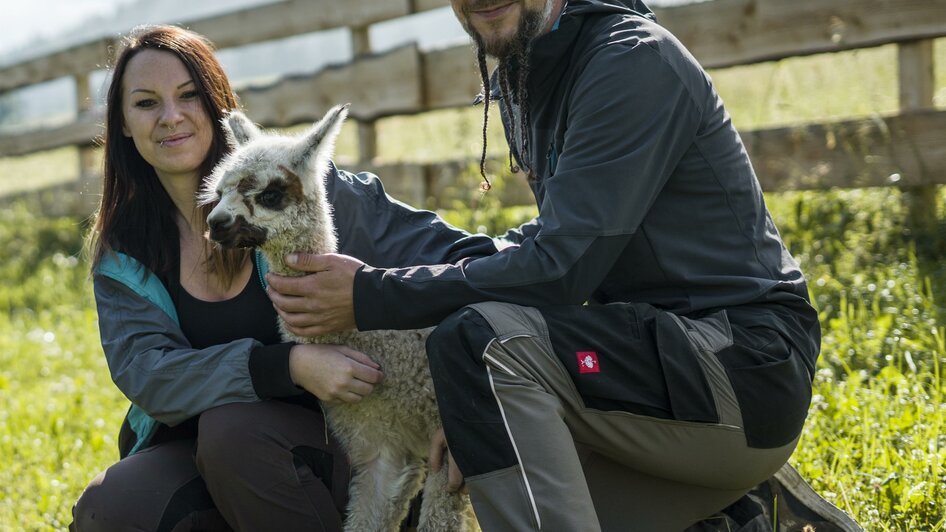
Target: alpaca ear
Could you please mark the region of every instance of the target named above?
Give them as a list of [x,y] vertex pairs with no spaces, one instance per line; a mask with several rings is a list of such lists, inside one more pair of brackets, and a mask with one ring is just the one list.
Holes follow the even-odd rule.
[[301,175],[311,175],[321,179],[333,154],[335,142],[345,119],[348,115],[350,104],[346,104],[333,107],[327,112],[324,117],[303,134],[294,148],[291,159],[291,166]]
[[233,147],[241,146],[257,137],[262,133],[260,129],[241,112],[242,111],[234,110],[221,120],[224,132],[227,138],[227,142]]

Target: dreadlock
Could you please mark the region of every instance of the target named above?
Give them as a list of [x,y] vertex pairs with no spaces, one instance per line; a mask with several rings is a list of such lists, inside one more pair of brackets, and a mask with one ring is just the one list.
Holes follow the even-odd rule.
[[480,173],[484,181],[482,188],[484,192],[491,188],[491,184],[486,173],[487,143],[487,133],[489,113],[489,107],[491,100],[491,95],[486,54],[482,47],[477,47],[477,58],[482,84],[482,88],[484,96],[484,110],[482,134],[482,150],[480,164]]
[[[501,93],[506,102],[512,101],[510,99],[510,93],[508,85],[508,77],[506,69],[500,69],[497,73],[497,77],[499,82]],[[507,151],[508,157],[508,162],[509,168],[512,173],[519,173],[519,166],[515,165],[513,160],[512,149]],[[510,120],[515,120],[515,117],[510,115]],[[514,121],[512,130],[516,131]]]
[[[532,38],[525,33],[511,55],[500,60],[497,69],[497,76],[502,98],[507,103],[506,108],[510,113],[509,117],[511,137],[508,159],[509,168],[512,173],[519,173],[520,167],[514,164],[512,146],[519,140],[519,157],[521,161],[529,162],[529,151],[527,131],[528,117],[528,100],[527,81],[529,72],[528,60],[532,47]],[[482,47],[477,46],[477,58],[484,96],[483,143],[480,164],[480,173],[484,180],[484,190],[489,190],[491,185],[486,173],[485,166],[487,151],[489,105],[491,101],[491,90],[485,52]],[[536,175],[527,163],[528,180],[536,180]],[[511,113],[515,109],[517,113]]]

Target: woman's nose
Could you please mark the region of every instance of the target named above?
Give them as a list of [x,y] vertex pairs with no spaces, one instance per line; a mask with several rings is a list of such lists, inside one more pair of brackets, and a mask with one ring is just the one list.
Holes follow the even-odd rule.
[[161,117],[161,125],[165,126],[172,130],[182,121],[183,117],[182,111],[179,105],[174,102],[169,102],[163,107]]

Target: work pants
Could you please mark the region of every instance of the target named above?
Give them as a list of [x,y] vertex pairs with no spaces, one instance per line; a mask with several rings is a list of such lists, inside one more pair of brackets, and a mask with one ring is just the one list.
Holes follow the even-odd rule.
[[537,309],[497,303],[468,306],[444,321],[429,337],[427,348],[440,410],[450,451],[466,481],[480,526],[488,532],[537,530],[566,531],[679,531],[729,505],[783,466],[794,449],[805,418],[811,392],[811,379],[804,363],[785,340],[767,330],[745,330],[729,322],[725,310],[696,318],[683,318],[642,304],[567,306]]
[[222,530],[339,531],[347,499],[349,467],[345,457],[328,433],[321,411],[280,401],[268,400],[254,403],[235,403],[211,409],[200,415],[196,438],[172,440],[145,449],[118,462],[96,477],[85,490],[73,509],[74,522],[70,529],[80,532],[126,530],[168,531]]

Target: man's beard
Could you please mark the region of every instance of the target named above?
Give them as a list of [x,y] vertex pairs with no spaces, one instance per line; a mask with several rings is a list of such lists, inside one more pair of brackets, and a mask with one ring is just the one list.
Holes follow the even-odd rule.
[[[510,57],[523,56],[531,47],[531,43],[544,29],[549,19],[554,2],[548,0],[542,10],[529,10],[523,5],[517,30],[513,36],[508,38],[496,38],[488,41],[470,25],[461,20],[466,31],[472,38],[476,48],[483,51],[488,55],[502,61]],[[474,9],[479,6],[475,4],[469,8]]]
[[[487,41],[460,16],[460,21],[466,31],[472,38],[483,86],[483,94],[485,99],[483,123],[483,145],[480,163],[480,172],[485,182],[484,191],[491,187],[486,172],[487,144],[487,128],[491,96],[491,88],[486,56],[492,56],[498,60],[497,77],[503,97],[506,101],[510,111],[517,109],[515,116],[510,115],[509,123],[507,127],[514,137],[526,139],[526,127],[528,107],[526,84],[529,73],[529,57],[531,53],[533,41],[539,36],[548,24],[554,2],[547,0],[543,10],[526,10],[524,5],[515,34],[509,38]],[[493,0],[481,0],[467,7],[467,11],[489,6]],[[523,143],[519,148],[520,160],[529,161],[528,147]],[[520,168],[513,164],[512,148],[510,146],[509,159],[511,173],[518,173]],[[535,179],[533,172],[527,167],[529,180]]]

